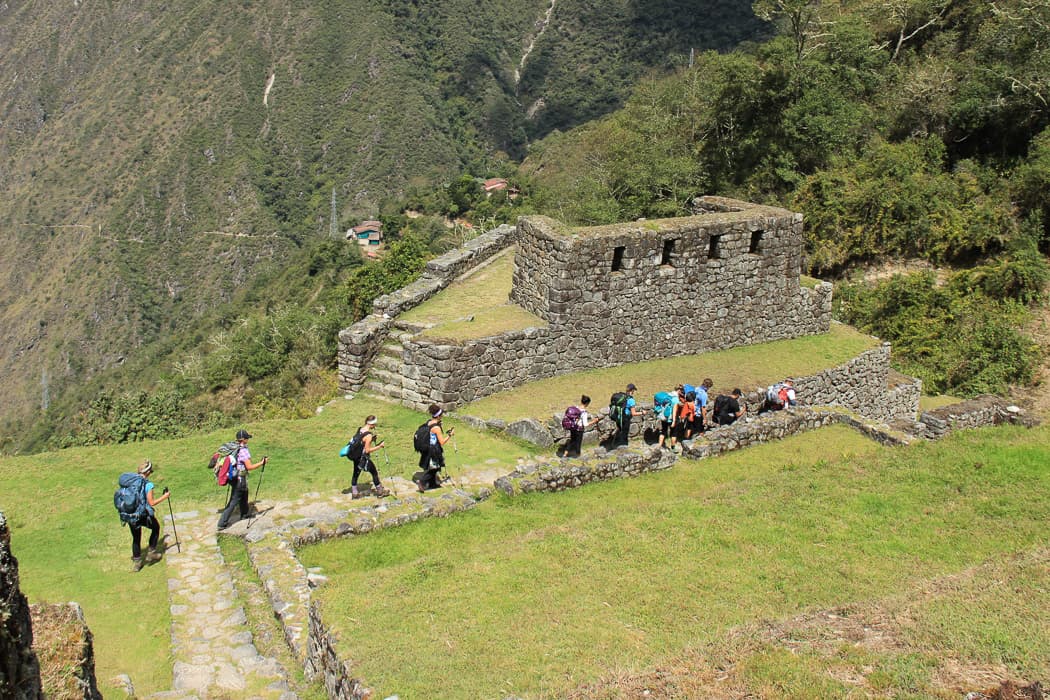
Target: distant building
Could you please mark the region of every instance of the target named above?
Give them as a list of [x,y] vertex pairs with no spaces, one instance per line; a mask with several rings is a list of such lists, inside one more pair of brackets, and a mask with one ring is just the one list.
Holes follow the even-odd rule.
[[375,220],[367,220],[348,230],[346,236],[347,240],[355,239],[361,247],[371,252],[379,249],[382,244],[383,237],[382,230],[382,223]]
[[490,194],[494,192],[504,190],[508,188],[508,183],[506,179],[500,178],[491,178],[484,181],[483,188],[486,194]]

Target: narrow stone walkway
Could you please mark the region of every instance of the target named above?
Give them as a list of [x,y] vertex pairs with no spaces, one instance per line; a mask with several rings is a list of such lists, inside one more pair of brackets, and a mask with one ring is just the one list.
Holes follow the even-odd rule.
[[171,542],[165,555],[172,622],[173,690],[156,697],[241,698],[274,698],[278,700],[296,700],[296,694],[290,690],[285,669],[274,659],[260,655],[254,644],[248,621],[217,543],[216,528],[217,515],[193,511],[175,514],[181,545],[181,554]]

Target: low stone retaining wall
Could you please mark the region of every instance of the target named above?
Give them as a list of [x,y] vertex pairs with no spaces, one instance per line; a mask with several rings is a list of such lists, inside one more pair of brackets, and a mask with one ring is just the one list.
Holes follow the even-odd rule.
[[422,303],[446,287],[460,274],[510,245],[515,234],[515,227],[504,225],[480,235],[458,248],[428,262],[422,277],[391,294],[379,297],[373,301],[373,313],[339,333],[339,349],[337,356],[340,388],[344,391],[359,391],[364,382],[369,367],[388,333],[394,317]]
[[518,467],[515,471],[495,481],[495,488],[508,495],[540,491],[558,491],[578,487],[588,483],[638,475],[644,473],[668,469],[676,463],[678,457],[669,451],[656,447],[644,447],[617,451],[608,453],[601,449],[577,459],[550,461],[534,461]]
[[974,428],[1007,423],[1015,423],[1031,426],[1037,422],[1028,416],[1020,409],[995,396],[983,395],[976,398],[921,413],[917,428],[923,436],[929,439],[938,439],[955,430]]
[[305,671],[308,677],[321,679],[331,700],[367,700],[373,697],[371,689],[366,686],[362,680],[353,677],[353,672],[350,662],[341,660],[335,648],[336,638],[324,623],[320,607],[316,602],[309,605],[309,639]]

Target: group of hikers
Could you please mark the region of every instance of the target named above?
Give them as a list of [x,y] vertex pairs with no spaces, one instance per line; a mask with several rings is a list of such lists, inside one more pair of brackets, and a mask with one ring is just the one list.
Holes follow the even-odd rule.
[[[731,424],[748,413],[739,388],[710,400],[713,381],[707,377],[699,385],[679,384],[670,391],[656,392],[651,409],[640,408],[635,397],[637,386],[629,382],[624,392],[616,392],[611,396],[608,414],[591,414],[591,398],[583,394],[578,405],[565,409],[562,425],[569,433],[564,453],[565,457],[580,457],[585,432],[607,418],[615,428],[609,445],[614,448],[628,445],[632,421],[651,410],[659,420],[658,445],[678,452],[680,442],[691,439],[714,427]],[[136,471],[120,475],[114,501],[122,522],[129,525],[132,537],[132,558],[135,571],[161,559],[163,551],[159,542],[160,526],[154,509],[171,497],[166,487],[159,497],[150,478],[154,472],[154,465],[146,459]],[[236,510],[241,520],[250,517],[248,473],[266,467],[268,456],[254,462],[247,444],[253,436],[242,428],[236,434],[236,439],[221,446],[209,463],[220,485],[230,486],[229,499],[217,524],[220,531],[230,527]],[[433,403],[428,409],[429,418],[414,432],[413,445],[419,456],[419,469],[411,479],[420,493],[440,488],[445,465],[444,447],[453,438],[454,428],[443,430],[444,409]],[[372,455],[386,447],[386,442],[377,436],[378,418],[370,414],[339,453],[354,465],[349,492],[353,500],[365,495],[358,485],[361,474],[368,473],[372,482],[372,495],[383,499],[391,493],[382,483]],[[759,412],[796,405],[794,383],[790,378],[768,388]],[[149,528],[148,550],[143,553],[141,544],[142,528]]]
[[[660,391],[655,394],[651,410],[659,421],[658,445],[676,451],[680,450],[679,442],[692,439],[713,427],[731,424],[748,413],[740,388],[735,388],[728,394],[719,394],[712,400],[709,395],[714,384],[712,379],[706,377],[699,385],[677,384],[672,391]],[[565,457],[580,457],[584,432],[607,417],[613,423],[614,431],[609,445],[614,448],[628,445],[632,420],[648,412],[638,405],[635,395],[637,388],[635,384],[628,383],[624,392],[615,392],[610,399],[608,415],[592,416],[589,410],[591,399],[586,395],[581,396],[580,403],[567,408],[563,415],[562,425],[569,433],[564,453]],[[797,403],[793,379],[786,379],[768,388],[759,411],[779,410]]]
[[[159,497],[150,478],[154,472],[153,464],[146,459],[136,471],[120,475],[113,501],[122,523],[128,525],[131,533],[133,569],[138,572],[143,566],[161,560],[163,551],[160,541],[160,526],[154,508],[171,497],[166,487]],[[219,485],[229,487],[229,498],[216,526],[221,532],[233,524],[235,513],[242,519],[250,518],[248,473],[258,469],[265,469],[269,457],[254,462],[247,443],[253,436],[243,428],[236,433],[236,439],[222,445],[212,456],[209,466],[213,471]],[[444,411],[436,404],[428,408],[429,419],[416,430],[413,440],[414,446],[419,455],[419,470],[413,476],[413,482],[420,493],[441,487],[443,480],[441,473],[445,468],[444,446],[454,437],[454,427],[445,431],[442,426]],[[364,495],[358,485],[361,475],[367,473],[372,479],[372,495],[382,498],[391,494],[382,484],[372,455],[386,447],[386,442],[377,436],[378,418],[370,414],[339,453],[354,464],[349,492],[354,500]],[[143,553],[141,543],[143,527],[150,531],[147,553]]]

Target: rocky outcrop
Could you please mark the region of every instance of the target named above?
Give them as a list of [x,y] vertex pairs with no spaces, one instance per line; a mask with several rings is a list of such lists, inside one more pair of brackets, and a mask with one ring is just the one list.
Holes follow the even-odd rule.
[[33,640],[32,623],[29,605],[19,586],[18,563],[11,550],[10,533],[6,517],[0,511],[0,697],[16,700],[35,700],[43,697],[38,659],[33,650]]

